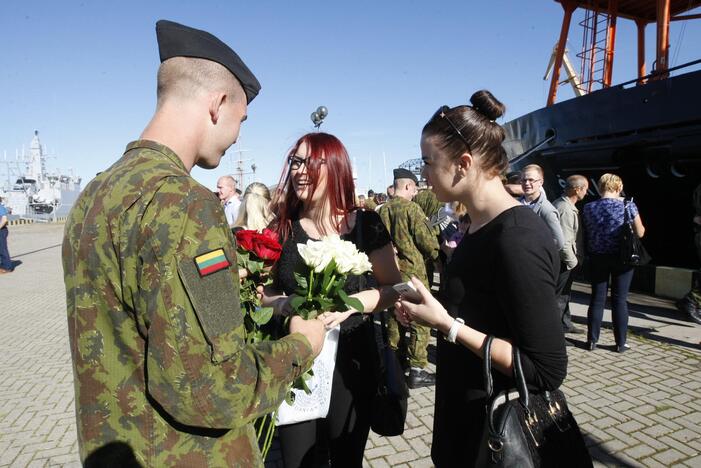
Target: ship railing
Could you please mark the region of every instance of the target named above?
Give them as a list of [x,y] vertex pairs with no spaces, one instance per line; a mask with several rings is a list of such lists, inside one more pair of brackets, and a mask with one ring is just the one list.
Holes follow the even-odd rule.
[[661,75],[667,75],[672,72],[681,69],[689,67],[696,65],[701,64],[701,58],[696,60],[667,69],[664,72],[660,71],[654,70],[649,74],[640,78],[633,79],[616,85],[616,87],[620,87],[622,88],[632,84],[636,84],[645,83],[652,79],[657,79]]
[[526,158],[536,151],[556,138],[555,130],[549,130],[546,134],[546,138],[545,138],[526,151],[515,157],[508,161],[510,166],[517,166],[520,161]]

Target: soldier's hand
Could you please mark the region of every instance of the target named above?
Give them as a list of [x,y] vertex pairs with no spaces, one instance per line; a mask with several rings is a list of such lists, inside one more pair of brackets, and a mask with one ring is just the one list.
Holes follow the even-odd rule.
[[305,320],[299,316],[293,316],[289,322],[290,333],[299,333],[306,337],[311,345],[313,350],[314,356],[318,356],[321,351],[323,344],[326,330],[323,322],[319,319]]

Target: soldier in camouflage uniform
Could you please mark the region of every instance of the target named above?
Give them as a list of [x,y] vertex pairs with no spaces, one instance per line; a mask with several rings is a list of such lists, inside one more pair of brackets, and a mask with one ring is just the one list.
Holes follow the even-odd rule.
[[193,165],[215,168],[228,147],[236,140],[248,104],[260,90],[257,80],[230,48],[209,33],[162,20],[156,26],[162,60],[158,78],[158,108],[141,139],[128,145],[122,158],[88,184],[72,210],[66,225],[63,252],[70,343],[73,361],[80,456],[86,466],[263,466],[252,421],[278,407],[294,379],[307,369],[320,349],[324,333],[322,321],[293,318],[290,335],[278,341],[248,345],[239,302],[234,240],[219,202],[212,193],[189,176]]
[[375,192],[371,189],[372,190],[368,190],[367,196],[365,204],[365,209],[370,210],[374,210],[378,207],[377,206],[375,199]]
[[[429,227],[426,217],[421,208],[410,199],[416,194],[417,180],[413,173],[405,169],[394,169],[395,197],[383,205],[378,212],[389,232],[397,252],[400,272],[404,281],[409,281],[413,275],[429,287],[425,261],[433,261],[438,257],[439,245],[436,237]],[[408,346],[408,355],[410,367],[408,383],[411,388],[433,385],[435,381],[435,375],[427,372],[425,369],[428,363],[427,348],[430,335],[430,328],[412,322],[410,329],[410,340]],[[390,344],[395,350],[399,347],[403,330],[400,324],[392,317],[389,322],[389,334]]]

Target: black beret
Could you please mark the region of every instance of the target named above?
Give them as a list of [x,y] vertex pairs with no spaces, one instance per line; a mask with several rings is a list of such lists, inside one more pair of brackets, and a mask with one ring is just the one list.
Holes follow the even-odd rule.
[[415,174],[409,170],[404,168],[398,168],[393,170],[393,172],[394,180],[401,179],[410,179],[414,181],[414,182],[418,184],[418,180]]
[[244,90],[249,104],[257,95],[261,87],[257,79],[236,53],[226,44],[210,33],[167,20],[159,20],[156,24],[156,31],[161,63],[172,57],[187,57],[207,59],[218,63],[224,66],[237,78]]

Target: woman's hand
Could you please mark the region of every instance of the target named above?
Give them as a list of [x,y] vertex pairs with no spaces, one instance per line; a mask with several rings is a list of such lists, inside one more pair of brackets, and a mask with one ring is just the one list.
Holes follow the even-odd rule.
[[323,322],[326,329],[331,329],[340,324],[353,314],[358,312],[352,310],[351,311],[341,312],[325,312],[319,315],[319,319]]
[[395,314],[397,318],[402,324],[408,325],[411,321],[434,328],[444,333],[449,329],[453,322],[453,318],[448,314],[446,310],[432,295],[418,278],[413,277],[411,281],[414,286],[421,297],[421,303],[413,303],[409,301],[400,299],[395,305]]

